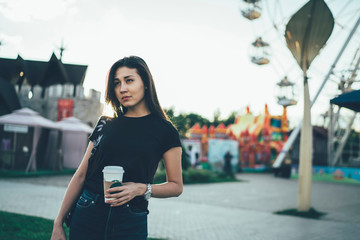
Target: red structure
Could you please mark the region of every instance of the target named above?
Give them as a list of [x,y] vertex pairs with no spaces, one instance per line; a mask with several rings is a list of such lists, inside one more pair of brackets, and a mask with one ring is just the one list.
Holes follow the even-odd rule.
[[58,108],[57,121],[60,121],[65,118],[72,117],[73,115],[74,100],[72,99],[58,99]]
[[189,139],[197,139],[201,140],[202,148],[201,159],[207,159],[208,145],[208,140],[209,138],[238,140],[239,146],[239,165],[241,168],[262,169],[272,168],[271,167],[273,161],[281,150],[283,145],[287,138],[288,126],[288,121],[285,107],[281,116],[274,116],[269,113],[267,104],[265,105],[264,112],[256,117],[250,112],[250,108],[248,106],[245,115],[239,115],[235,120],[234,124],[227,126],[221,123],[219,126],[215,127],[211,125],[209,128],[206,126],[201,127],[197,122],[188,132]]

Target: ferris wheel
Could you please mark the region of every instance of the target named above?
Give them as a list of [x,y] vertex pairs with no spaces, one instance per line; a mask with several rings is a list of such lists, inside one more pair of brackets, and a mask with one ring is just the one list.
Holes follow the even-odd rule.
[[[290,81],[289,74],[291,69],[283,68],[285,64],[288,68],[293,60],[294,66],[298,65],[295,70],[302,70],[303,74],[297,77],[304,79],[304,112],[303,119],[292,131],[280,154],[276,158],[273,168],[279,167],[295,140],[301,129],[306,129],[305,133],[311,136],[311,117],[310,110],[321,93],[322,89],[326,91],[318,101],[323,103],[316,106],[317,110],[328,110],[327,114],[321,114],[325,127],[325,119],[329,118],[327,127],[329,132],[328,157],[328,164],[334,166],[339,162],[343,144],[346,140],[357,114],[346,114],[347,121],[342,121],[347,124],[346,130],[334,131],[340,123],[340,105],[337,109],[329,101],[340,94],[353,91],[360,88],[359,74],[360,70],[360,33],[359,29],[360,23],[360,1],[356,0],[341,1],[337,0],[317,0],[310,0],[292,1],[290,6],[290,1],[282,0],[250,1],[242,0],[240,6],[241,15],[253,24],[266,21],[272,30],[283,44],[283,48],[290,50],[294,58],[288,58],[283,66],[280,61],[276,62],[280,47],[270,54],[263,53],[262,57],[270,59],[266,64],[273,67],[281,80],[276,84],[279,89],[278,103],[285,108],[297,104],[295,93],[295,83]],[[321,19],[326,15],[331,16],[331,31],[323,44],[316,45],[316,41],[312,42],[310,46],[315,50],[309,63],[302,60],[309,60],[302,54],[307,50],[299,51],[304,44],[300,45],[301,36],[306,36],[310,39],[309,34],[305,31],[292,39],[291,33],[296,33],[297,25],[292,21],[293,32],[286,30],[296,14],[298,21],[302,21],[310,27],[311,22],[306,19],[306,6],[315,6],[313,4],[325,6],[322,10],[311,16],[318,19],[318,32],[321,37]],[[254,35],[254,40],[249,48],[274,47],[273,39],[266,38],[268,29]],[[311,99],[310,99],[308,79],[315,75],[324,79]],[[285,18],[282,9],[282,5],[287,5],[287,9],[293,7],[295,11]],[[311,64],[311,75],[306,74],[310,64],[315,57],[321,60],[319,65]],[[266,65],[253,61],[255,56],[259,59],[259,55],[249,55],[250,61],[258,65]],[[306,154],[311,155],[311,147],[305,148]],[[254,44],[259,39],[269,44]],[[303,20],[299,20],[299,13],[302,9]],[[344,136],[334,135],[337,133],[345,132]],[[259,27],[252,27],[253,31],[259,30]],[[266,9],[259,7],[266,3]],[[326,55],[322,53],[325,46]],[[314,33],[311,38],[317,39]],[[267,15],[269,19],[263,19]],[[322,23],[329,23],[328,20]],[[329,82],[326,87],[325,82]],[[286,37],[286,43],[283,42]]]
[[[251,62],[259,66],[267,65],[274,69],[280,81],[276,83],[276,96],[278,104],[286,107],[296,105],[299,98],[297,91],[298,87],[295,82],[297,78],[301,78],[301,74],[295,74],[297,67],[295,62],[288,64],[294,60],[290,59],[285,65],[280,59],[284,57],[288,52],[284,38],[285,26],[288,21],[294,12],[284,11],[285,7],[289,2],[285,0],[239,0],[239,9],[240,15],[248,21],[252,26],[253,35],[254,39],[249,45],[248,57]],[[350,21],[354,19],[360,12],[360,3],[356,0],[349,0],[345,2],[340,0],[329,0],[327,4],[337,7],[332,7],[337,27],[337,31],[327,43],[327,47],[331,49],[331,43],[334,42],[351,27]],[[351,85],[357,82],[347,69],[353,69],[355,65],[353,61],[344,67],[347,70],[335,71],[331,79],[334,84],[332,87],[333,91],[349,90]],[[280,42],[283,44],[283,49],[273,45]],[[324,71],[321,69],[317,69],[313,65],[313,68],[319,72]],[[300,6],[308,1],[304,0],[303,3],[295,3]]]
[[[274,40],[264,40],[265,36],[264,32],[273,31],[274,29],[279,32],[280,28],[277,26],[280,24],[275,24],[275,20],[272,18],[272,26],[268,29],[262,32],[257,31],[256,34],[254,31],[254,40],[249,47],[249,58],[251,62],[259,66],[264,65],[273,65],[271,58],[275,59],[271,49],[271,42]],[[278,90],[277,91],[277,103],[285,107],[296,105],[297,103],[296,85],[294,82],[289,81],[288,77],[285,72],[280,75],[279,73],[280,82],[277,83]],[[247,19],[252,23],[261,21],[263,8],[263,1],[259,0],[241,0],[240,3],[240,12],[243,17]],[[253,26],[253,29],[259,30],[259,28]],[[275,69],[277,73],[279,71]]]
[[288,80],[286,75],[284,78],[280,80],[281,81],[276,84],[279,86],[279,93],[277,94],[278,104],[283,106],[285,107],[292,106],[297,104],[297,95],[295,92],[295,88],[294,90],[295,83]]
[[246,4],[242,10],[241,8],[241,12],[244,17],[250,20],[253,20],[259,18],[261,15],[261,9],[262,11],[261,5],[260,7],[261,1],[259,0],[243,0]]

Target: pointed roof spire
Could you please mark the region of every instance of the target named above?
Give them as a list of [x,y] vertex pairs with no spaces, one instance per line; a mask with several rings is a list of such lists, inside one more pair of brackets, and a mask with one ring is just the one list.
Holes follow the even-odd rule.
[[63,53],[66,49],[64,45],[64,41],[62,38],[61,45],[58,49],[60,50],[60,56],[59,60],[62,61],[62,59]]

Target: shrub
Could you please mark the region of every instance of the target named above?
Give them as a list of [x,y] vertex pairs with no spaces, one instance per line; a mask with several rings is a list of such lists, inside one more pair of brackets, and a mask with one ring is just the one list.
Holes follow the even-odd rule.
[[[203,169],[194,169],[190,168],[187,170],[183,170],[183,184],[204,183],[222,182],[239,181],[234,178],[230,177],[225,174],[221,172],[217,173],[209,170]],[[166,174],[165,170],[158,170],[154,178],[154,183],[161,183],[166,181]]]
[[213,176],[213,173],[207,170],[199,169],[200,170],[192,169],[188,169],[188,170],[183,172],[183,181],[185,184],[188,183],[205,183],[210,182]]
[[166,182],[166,174],[165,170],[158,170],[155,175],[154,178],[153,182],[156,183],[154,184]]

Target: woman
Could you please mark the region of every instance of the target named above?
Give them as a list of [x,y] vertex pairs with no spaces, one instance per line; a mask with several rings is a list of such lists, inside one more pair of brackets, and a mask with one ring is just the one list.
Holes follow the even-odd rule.
[[[135,56],[122,58],[113,65],[108,73],[105,97],[106,103],[110,104],[114,111],[114,118],[101,117],[89,139],[91,140],[80,165],[70,182],[64,197],[58,216],[55,220],[51,240],[66,239],[63,227],[64,218],[76,201],[76,206],[70,225],[70,239],[147,239],[147,227],[148,201],[150,197],[164,198],[178,196],[182,193],[181,145],[178,133],[168,119],[161,107],[158,100],[153,79],[149,69],[144,60]],[[104,196],[102,168],[109,165],[122,166],[125,170],[122,186],[110,188]],[[151,184],[159,162],[163,157],[168,181],[161,184]],[[114,199],[104,202],[104,197]]]

